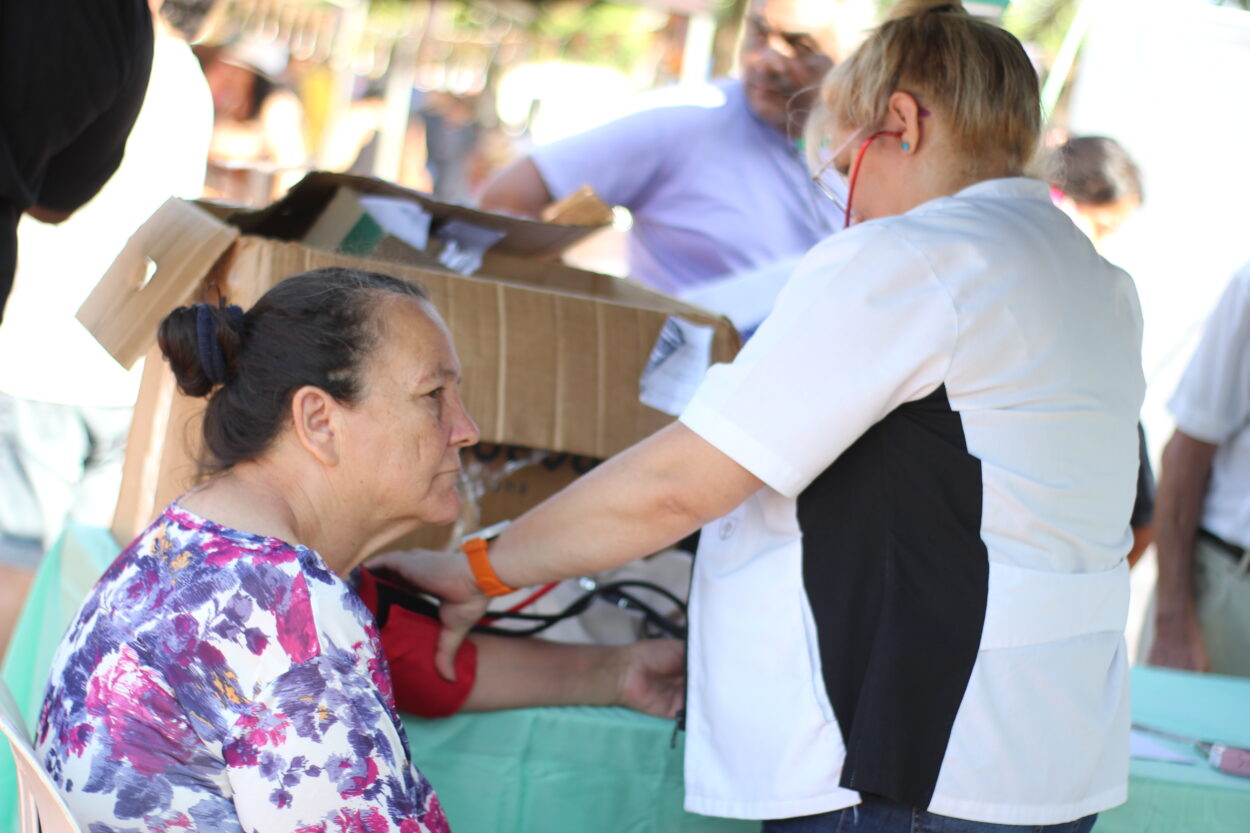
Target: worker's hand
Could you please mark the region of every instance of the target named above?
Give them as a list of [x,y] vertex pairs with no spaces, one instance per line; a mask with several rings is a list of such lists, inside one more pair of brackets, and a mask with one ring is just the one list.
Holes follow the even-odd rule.
[[435,667],[446,680],[455,681],[454,660],[459,646],[485,613],[489,600],[478,588],[465,556],[461,551],[443,552],[419,549],[407,551],[393,551],[377,556],[369,562],[369,567],[393,580],[416,587],[441,599],[440,614],[443,628],[439,636],[435,658]]
[[1157,618],[1154,640],[1146,662],[1151,665],[1208,673],[1210,665],[1199,625],[1195,615],[1191,613]]
[[647,639],[624,647],[624,663],[620,679],[618,704],[646,713],[667,718],[674,717],[684,700],[684,646],[680,641],[668,639]]

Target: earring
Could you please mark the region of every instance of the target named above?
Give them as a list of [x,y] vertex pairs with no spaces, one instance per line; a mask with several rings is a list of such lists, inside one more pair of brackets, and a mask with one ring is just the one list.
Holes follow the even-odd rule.
[[910,144],[904,140],[901,144],[901,150],[906,153],[910,151]]

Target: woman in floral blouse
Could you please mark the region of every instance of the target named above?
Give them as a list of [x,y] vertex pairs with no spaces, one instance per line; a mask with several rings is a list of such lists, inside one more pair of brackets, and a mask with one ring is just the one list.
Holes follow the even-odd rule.
[[[276,284],[250,311],[200,304],[173,311],[162,324],[159,342],[185,394],[210,397],[203,427],[210,481],[178,499],[120,555],[89,595],[54,659],[37,735],[38,752],[82,824],[92,830],[415,833],[449,828],[433,788],[413,765],[376,624],[349,575],[368,553],[424,523],[448,523],[458,514],[459,451],[479,438],[458,394],[460,366],[445,326],[419,287],[375,273],[326,268]],[[654,706],[656,687],[632,682]],[[677,703],[669,697],[657,710],[672,711]]]

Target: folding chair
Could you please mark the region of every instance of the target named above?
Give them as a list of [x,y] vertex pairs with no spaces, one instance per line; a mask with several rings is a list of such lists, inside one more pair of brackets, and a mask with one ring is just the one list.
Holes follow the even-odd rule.
[[19,814],[19,833],[84,833],[73,816],[58,789],[39,762],[29,738],[22,715],[7,685],[0,679],[0,729],[8,740],[16,765]]

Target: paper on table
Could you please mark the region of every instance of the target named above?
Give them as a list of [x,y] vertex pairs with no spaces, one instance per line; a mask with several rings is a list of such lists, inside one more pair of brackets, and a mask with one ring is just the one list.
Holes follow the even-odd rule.
[[421,206],[407,200],[392,197],[370,196],[363,196],[359,198],[360,204],[374,219],[385,232],[397,238],[418,251],[424,251],[426,247],[432,218]]
[[711,351],[714,331],[711,327],[695,324],[671,315],[663,326],[651,353],[648,364],[641,377],[639,399],[645,405],[675,416],[680,415],[703,380],[711,361]]
[[1130,757],[1160,761],[1184,763],[1195,763],[1197,753],[1193,751],[1181,751],[1151,735],[1133,728],[1130,733]]

